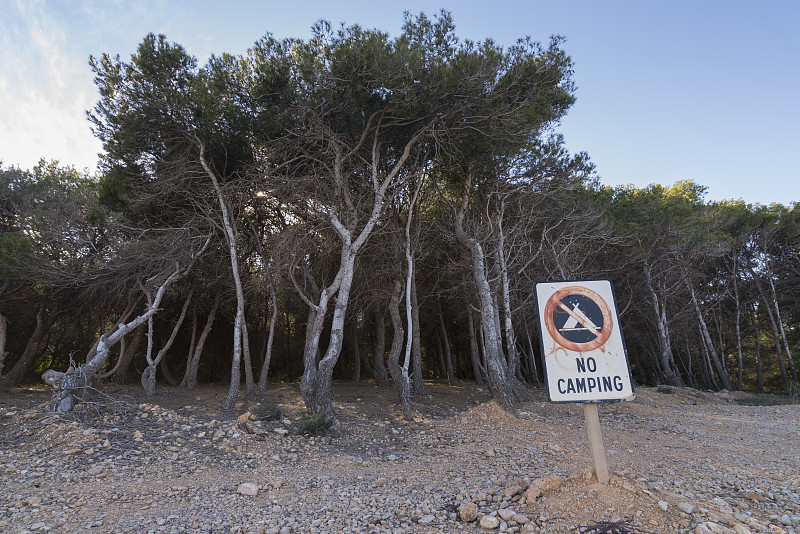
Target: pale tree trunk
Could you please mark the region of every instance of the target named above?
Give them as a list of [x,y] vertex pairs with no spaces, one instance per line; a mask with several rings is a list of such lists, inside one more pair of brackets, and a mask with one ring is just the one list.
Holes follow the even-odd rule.
[[720,355],[722,366],[726,373],[726,375],[730,376],[730,373],[728,369],[727,360],[724,356],[726,352],[724,347],[724,343],[722,327],[720,315],[714,312],[714,306],[712,306],[710,310],[714,325],[716,326],[718,337],[719,345],[719,349],[718,354]]
[[400,366],[399,359],[403,346],[403,341],[404,333],[402,321],[399,310],[402,287],[401,280],[395,281],[393,294],[389,305],[389,309],[393,327],[393,337],[388,359],[388,370],[394,382],[399,397],[404,418],[409,419],[412,417],[410,405],[411,395],[411,388],[407,366]]
[[423,129],[407,142],[401,155],[383,178],[379,176],[380,163],[378,137],[374,139],[372,153],[372,166],[373,202],[371,212],[357,237],[353,240],[356,221],[356,209],[350,194],[343,166],[350,154],[344,155],[338,145],[334,144],[335,159],[333,163],[333,178],[349,217],[350,228],[346,228],[332,207],[328,212],[328,219],[342,242],[342,250],[339,269],[332,285],[322,291],[320,304],[313,304],[301,292],[301,296],[317,315],[314,319],[314,327],[306,340],[310,347],[306,347],[304,354],[316,354],[327,308],[327,299],[336,294],[330,338],[325,355],[312,369],[307,363],[301,385],[301,392],[307,407],[313,414],[333,415],[331,400],[332,373],[341,351],[343,339],[343,326],[353,278],[355,261],[358,252],[371,235],[383,212],[390,186],[396,183],[399,174],[410,157],[412,148],[428,133]]
[[736,252],[734,252],[734,270],[733,275],[735,307],[735,330],[737,345],[737,391],[743,391],[743,357],[741,333],[741,322],[740,299],[738,283],[739,275],[737,257]]
[[300,385],[301,394],[308,409],[310,410],[313,402],[317,373],[317,356],[319,349],[319,342],[322,332],[330,294],[336,292],[342,276],[338,275],[335,279],[334,283],[320,291],[319,301],[316,305],[308,301],[309,309],[306,325],[306,330],[303,359],[304,363],[304,371]]
[[495,316],[496,312],[486,272],[486,263],[483,248],[477,240],[467,235],[463,228],[463,222],[469,202],[469,194],[471,186],[471,173],[468,173],[464,186],[461,205],[456,216],[456,226],[455,231],[457,239],[470,251],[472,263],[472,273],[477,288],[480,305],[481,322],[485,337],[485,357],[490,389],[495,400],[507,410],[514,411],[514,402],[512,388],[503,354],[498,351],[500,344],[500,337],[495,325]]
[[772,329],[776,347],[777,357],[781,374],[782,384],[784,391],[789,391],[789,379],[787,373],[785,362],[783,357],[779,331],[776,320],[772,311],[769,300],[758,281],[756,279],[755,284],[765,305],[764,308],[767,313],[770,325]]
[[[147,395],[151,396],[155,393],[157,368],[166,354],[172,346],[185,318],[187,310],[193,296],[193,292],[191,289],[182,308],[181,312],[167,341],[159,351],[156,357],[152,359],[152,353],[149,346],[146,359],[148,364],[143,373],[141,379],[142,386],[145,390]],[[152,315],[148,322],[152,326]]]
[[504,320],[504,332],[509,364],[509,372],[513,375],[517,375],[519,370],[520,360],[516,345],[516,337],[513,325],[510,295],[508,271],[505,252],[505,237],[502,224],[504,212],[504,202],[501,202],[499,217],[497,226],[498,230],[498,244],[497,251],[499,267],[501,278],[502,299]]
[[196,388],[198,384],[198,373],[200,360],[205,343],[215,320],[217,310],[219,306],[220,298],[219,294],[216,295],[214,303],[205,323],[204,327],[196,343],[192,352],[189,357],[181,386],[190,389]]
[[192,258],[188,266],[184,269],[179,268],[169,275],[159,287],[150,305],[145,312],[128,323],[116,325],[112,330],[100,336],[93,356],[84,364],[75,369],[71,369],[66,372],[58,372],[51,369],[45,372],[42,377],[44,381],[55,389],[48,408],[52,411],[69,411],[74,407],[76,394],[79,390],[89,386],[108,359],[111,348],[122,340],[128,333],[144,324],[156,313],[167,290],[172,283],[188,273],[198,256],[202,254],[210,242],[212,236],[209,236],[202,247]]
[[271,360],[275,329],[278,313],[277,298],[272,283],[269,287],[272,310],[266,344],[264,360],[261,370],[259,380],[259,391],[263,393],[266,392],[267,386],[267,378]]
[[423,184],[423,179],[418,179],[415,184],[414,191],[409,203],[405,231],[405,256],[407,265],[406,298],[408,337],[406,352],[406,359],[404,367],[408,368],[409,358],[412,362],[412,373],[413,380],[411,386],[413,395],[426,395],[426,390],[423,379],[421,347],[421,332],[419,318],[419,307],[417,298],[415,264],[412,246],[411,229],[415,208],[420,190]]
[[331,394],[332,376],[335,365],[341,352],[344,338],[344,322],[354,274],[355,258],[355,252],[345,254],[345,260],[342,264],[342,279],[336,297],[328,347],[324,355],[317,365],[317,371],[314,383],[314,390],[311,400],[311,413],[316,414],[324,414],[332,416],[333,412]]
[[784,344],[786,355],[789,365],[789,369],[791,374],[792,380],[797,381],[798,379],[793,358],[791,352],[789,343],[786,336],[784,325],[782,321],[777,296],[777,294],[774,283],[771,277],[768,278],[771,291],[775,312],[776,321]]
[[57,311],[48,312],[44,301],[40,306],[36,316],[36,325],[34,331],[28,341],[22,354],[6,375],[0,378],[0,391],[5,391],[12,387],[16,387],[21,381],[25,374],[31,367],[39,352],[39,347],[43,338],[56,321]]
[[496,291],[492,291],[491,297],[493,309],[494,329],[497,334],[497,351],[503,361],[505,361],[507,367],[510,372],[510,361],[506,352],[503,347],[503,332],[500,319],[500,309],[498,303]]
[[0,376],[2,376],[2,372],[6,355],[5,349],[7,337],[7,320],[4,316],[0,314]]
[[656,319],[658,333],[660,362],[662,370],[665,374],[668,384],[674,386],[681,387],[683,384],[675,362],[671,342],[665,302],[658,297],[652,278],[650,267],[646,261],[643,266],[646,284],[650,295],[650,300]]
[[[768,313],[773,331],[773,335],[782,381],[784,391],[789,391],[789,379],[782,351],[781,341],[778,327],[774,317]],[[765,303],[768,308],[769,304]]]
[[376,384],[380,386],[387,386],[389,382],[388,380],[387,371],[384,361],[385,345],[385,309],[375,309],[375,339],[373,353],[373,358],[374,376]]
[[322,331],[324,319],[324,314],[327,303],[327,298],[325,298],[326,288],[320,293],[319,304],[315,304],[309,303],[309,310],[307,315],[303,356],[304,370],[300,384],[300,389],[301,395],[308,410],[314,390],[314,383],[316,376],[317,360],[316,356],[317,350],[317,345]]
[[502,335],[503,331],[501,324],[499,312],[500,308],[497,300],[497,296],[494,292],[492,295],[492,301],[494,308],[494,324],[498,342],[497,351],[500,356],[500,361],[506,365],[506,374],[507,380],[510,386],[515,400],[522,401],[530,400],[527,390],[522,382],[517,378],[512,361],[508,353],[504,352]]
[[[237,237],[230,214],[228,205],[216,175],[205,159],[205,145],[199,138],[195,137],[195,141],[200,151],[199,156],[200,162],[204,170],[211,181],[219,204],[228,247],[232,273],[235,287],[237,303],[233,334],[233,351],[231,369],[231,380],[227,396],[222,407],[223,411],[233,410],[240,385],[243,343],[247,343],[243,338],[246,331],[245,316],[245,298],[239,270],[238,257]],[[250,381],[247,386],[252,388],[252,372],[250,372]]]
[[127,374],[130,364],[139,348],[144,335],[145,329],[144,324],[134,330],[132,339],[130,343],[126,344],[124,336],[120,343],[119,358],[113,368],[102,374],[97,374],[97,379],[102,380],[114,376],[116,384],[124,384],[127,380]]
[[481,364],[481,357],[474,322],[474,318],[472,312],[469,310],[467,319],[470,343],[470,351],[473,370],[477,386],[484,386],[486,381],[485,377],[486,373],[485,369]]
[[706,344],[706,347],[725,390],[733,391],[733,387],[728,374],[714,345],[698,302],[694,288],[689,281],[685,279],[686,285],[690,292],[693,304],[697,315],[701,333]]
[[[410,228],[412,217],[411,209],[413,208],[413,201],[409,209],[409,214],[406,226],[406,242],[405,253],[407,264],[407,273],[405,287],[406,317],[407,335],[404,362],[402,368],[403,375],[407,377],[409,373],[409,369],[412,358],[416,359],[416,354],[412,354],[414,342],[414,326],[415,324],[413,315],[414,303],[412,299],[413,291],[414,263],[411,251],[410,234]],[[421,373],[415,375],[412,385],[412,393],[417,394],[415,390],[424,389]],[[416,373],[416,366],[413,367]],[[404,408],[404,416],[406,412]]]
[[750,308],[752,324],[754,329],[755,341],[756,372],[756,389],[758,393],[764,393],[762,368],[761,353],[760,346],[761,348],[761,333],[758,325],[756,312],[754,306]]

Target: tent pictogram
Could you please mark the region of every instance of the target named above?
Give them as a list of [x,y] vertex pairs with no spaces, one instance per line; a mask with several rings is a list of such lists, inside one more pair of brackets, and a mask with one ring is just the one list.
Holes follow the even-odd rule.
[[610,308],[603,298],[595,292],[585,287],[577,286],[569,286],[556,291],[547,301],[544,312],[545,323],[549,334],[557,344],[567,350],[578,352],[588,352],[603,347],[610,337],[613,327]]

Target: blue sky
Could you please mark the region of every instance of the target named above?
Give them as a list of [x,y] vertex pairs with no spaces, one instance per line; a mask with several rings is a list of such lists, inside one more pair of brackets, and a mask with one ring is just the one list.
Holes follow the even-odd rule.
[[97,100],[87,56],[107,52],[127,59],[147,32],[163,33],[186,48],[203,64],[211,53],[241,53],[262,35],[307,37],[312,23],[321,18],[399,33],[403,11],[435,13],[442,7],[452,12],[459,37],[480,40],[489,37],[506,46],[526,35],[545,42],[553,33],[567,37],[565,48],[574,60],[577,102],[559,127],[571,151],[587,151],[604,183],[644,185],[691,179],[708,187],[708,200],[737,199],[765,204],[800,201],[800,167],[795,163],[800,149],[800,2],[767,0],[761,2],[717,1],[587,1],[414,1],[400,2],[244,1],[0,0],[0,158],[5,165],[16,164],[29,169],[41,157],[94,170],[101,145],[93,138],[84,114]]

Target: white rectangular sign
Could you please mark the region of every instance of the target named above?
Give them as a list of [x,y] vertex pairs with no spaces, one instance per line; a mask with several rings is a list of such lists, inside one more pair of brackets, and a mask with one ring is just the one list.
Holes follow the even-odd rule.
[[534,285],[542,353],[550,402],[589,402],[623,400],[633,400],[634,394],[628,358],[621,332],[619,317],[610,280],[583,280],[579,281],[563,281],[539,282]]

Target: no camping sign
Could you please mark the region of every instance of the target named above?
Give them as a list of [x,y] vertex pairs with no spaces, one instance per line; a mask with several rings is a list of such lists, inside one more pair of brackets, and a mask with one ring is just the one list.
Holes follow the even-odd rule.
[[550,402],[587,402],[633,400],[634,394],[627,355],[619,324],[619,318],[610,280],[582,280],[578,281],[561,281],[539,282],[534,285],[542,353]]

